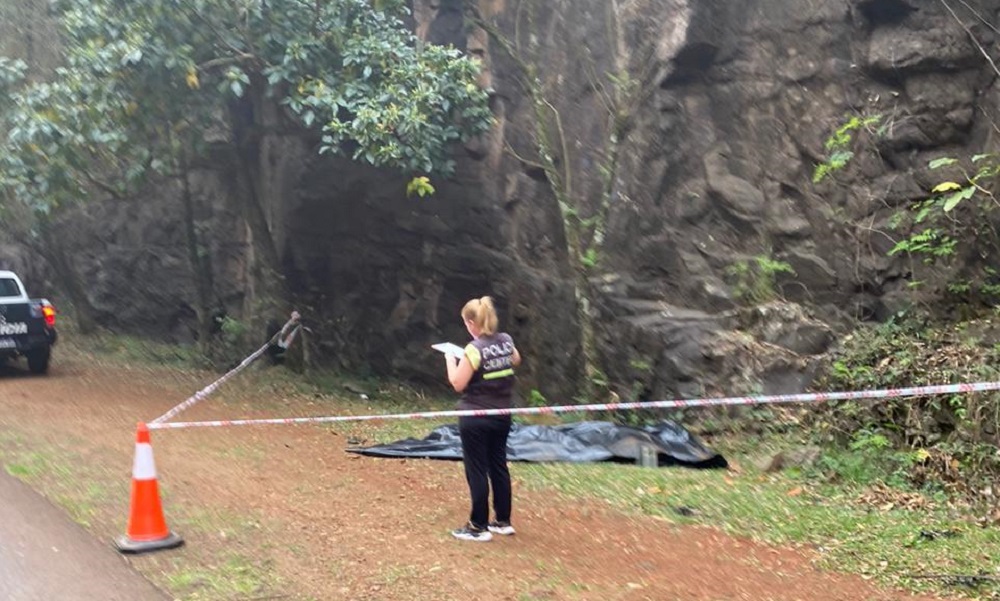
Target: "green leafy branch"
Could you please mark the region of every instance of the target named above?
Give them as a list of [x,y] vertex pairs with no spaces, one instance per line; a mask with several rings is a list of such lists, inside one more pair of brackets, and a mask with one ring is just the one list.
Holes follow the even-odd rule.
[[435,194],[435,187],[430,182],[429,178],[425,176],[418,176],[420,177],[415,177],[407,184],[406,191],[408,197],[409,197],[415,194],[421,198]]
[[907,233],[889,252],[890,255],[909,254],[921,257],[924,264],[954,261],[962,248],[969,251],[974,260],[961,262],[946,290],[967,302],[970,294],[975,293],[985,300],[1000,298],[1000,279],[991,264],[1000,253],[1000,238],[995,221],[1000,203],[993,192],[1000,172],[1000,155],[988,153],[976,155],[970,158],[971,168],[952,156],[939,158],[928,163],[929,170],[949,168],[962,177],[943,180],[932,188],[930,196],[894,216],[891,226]]
[[[815,166],[812,182],[817,184],[821,182],[833,173],[844,169],[854,157],[855,153],[852,147],[857,133],[861,131],[870,131],[882,121],[882,115],[860,116],[856,115],[851,117],[833,132],[825,142],[824,147],[828,154],[824,161]],[[883,132],[880,127],[875,133],[880,136]]]
[[745,303],[752,305],[765,303],[773,300],[778,297],[777,278],[781,273],[794,275],[795,271],[787,262],[777,260],[762,254],[751,258],[738,261],[727,267],[726,274],[731,280],[736,297]]
[[[950,167],[957,167],[963,175],[962,181],[942,181],[931,189],[932,196],[914,205],[909,212],[895,216],[894,225],[898,228],[909,225],[911,233],[892,248],[888,254],[912,253],[923,256],[926,264],[955,254],[959,239],[971,231],[976,234],[975,239],[986,244],[991,255],[997,251],[1000,240],[989,221],[990,214],[1000,206],[990,187],[1000,173],[1000,162],[996,154],[980,154],[972,157],[971,162],[977,167],[974,172],[967,171],[957,159],[949,157],[938,158],[928,164],[929,169],[934,170]],[[959,215],[958,210],[969,202],[971,211],[965,215]]]

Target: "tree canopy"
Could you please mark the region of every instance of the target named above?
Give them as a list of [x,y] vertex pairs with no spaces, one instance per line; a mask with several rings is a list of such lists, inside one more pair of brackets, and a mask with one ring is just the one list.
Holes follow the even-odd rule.
[[356,160],[400,169],[415,176],[452,171],[449,144],[481,133],[490,126],[487,92],[476,83],[480,65],[453,48],[426,44],[417,39],[406,25],[408,10],[402,0],[59,0],[53,5],[62,29],[62,64],[46,82],[25,82],[23,62],[0,59],[0,168],[0,189],[41,213],[98,189],[114,194],[125,193],[128,184],[150,172],[170,172],[178,152],[199,152],[211,134],[227,136],[238,128],[239,118],[272,101],[292,120],[317,131],[320,152],[345,152]]

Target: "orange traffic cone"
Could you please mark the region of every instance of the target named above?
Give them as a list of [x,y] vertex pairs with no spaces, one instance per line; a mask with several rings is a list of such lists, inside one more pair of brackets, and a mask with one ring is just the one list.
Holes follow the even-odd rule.
[[155,465],[149,430],[144,423],[139,423],[137,429],[131,498],[131,506],[126,535],[115,540],[118,550],[124,553],[139,553],[176,547],[184,543],[180,537],[169,531],[164,518],[159,495]]

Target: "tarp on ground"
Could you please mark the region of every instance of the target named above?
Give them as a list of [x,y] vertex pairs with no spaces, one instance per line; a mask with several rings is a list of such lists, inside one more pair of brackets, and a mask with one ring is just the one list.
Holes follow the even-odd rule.
[[[543,462],[598,462],[602,461],[637,462],[645,445],[656,449],[659,466],[678,465],[701,468],[727,468],[727,461],[722,455],[705,447],[699,440],[680,425],[670,421],[664,421],[642,428],[635,428],[602,421],[586,421],[570,424],[550,426],[513,424],[508,443],[507,454],[510,461]],[[391,443],[362,448],[352,448],[347,451],[375,457],[417,458],[459,460],[463,457],[457,425],[451,424],[436,428],[424,439],[409,438]]]

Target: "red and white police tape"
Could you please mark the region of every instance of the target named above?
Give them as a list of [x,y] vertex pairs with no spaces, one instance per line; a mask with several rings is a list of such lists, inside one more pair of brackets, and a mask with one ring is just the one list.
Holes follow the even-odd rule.
[[[278,343],[284,348],[288,347],[294,339],[301,325],[297,325],[300,318],[298,312],[293,312],[288,322],[264,345],[246,358],[238,365],[218,379],[159,417],[148,423],[149,427],[166,422],[206,398],[217,390],[221,385],[251,364],[267,351],[272,344]],[[285,334],[292,325],[296,326],[285,338]]]
[[937,385],[904,388],[858,391],[807,393],[780,395],[666,400],[650,402],[629,402],[598,404],[553,406],[484,410],[457,410],[377,415],[252,419],[164,423],[160,421],[148,424],[148,429],[182,429],[187,428],[262,425],[281,425],[359,421],[449,418],[469,416],[481,417],[486,416],[540,414],[673,408],[726,405],[752,405],[815,402],[868,399],[886,399],[953,394],[962,394],[1000,390],[1000,382],[982,382],[976,383]]

